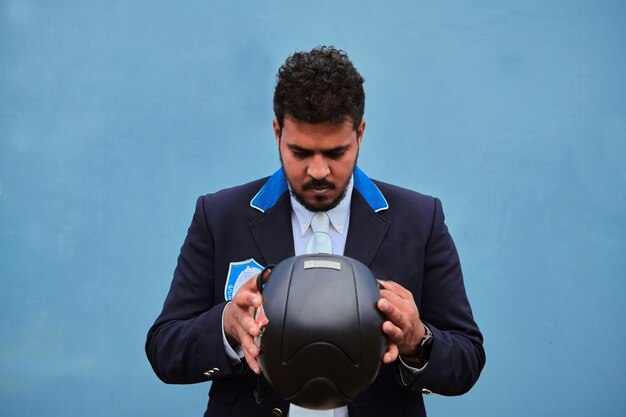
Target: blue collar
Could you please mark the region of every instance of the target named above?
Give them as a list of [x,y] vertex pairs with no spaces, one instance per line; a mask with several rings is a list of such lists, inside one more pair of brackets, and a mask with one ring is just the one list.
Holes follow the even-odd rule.
[[[258,193],[253,198],[250,203],[250,206],[262,212],[264,212],[274,206],[282,194],[288,190],[288,184],[282,167],[272,175]],[[373,211],[377,212],[385,210],[390,207],[382,193],[369,177],[356,166],[353,173],[354,187],[364,198]]]

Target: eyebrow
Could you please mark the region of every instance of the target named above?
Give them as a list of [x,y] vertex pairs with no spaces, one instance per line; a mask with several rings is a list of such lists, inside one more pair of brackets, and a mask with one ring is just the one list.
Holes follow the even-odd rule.
[[[348,145],[343,145],[332,148],[331,149],[323,150],[322,153],[327,155],[330,154],[339,153],[346,150],[350,148],[351,144],[346,144]],[[291,150],[295,152],[304,153],[313,153],[313,151],[309,149],[304,148],[294,144],[287,144],[287,147]]]

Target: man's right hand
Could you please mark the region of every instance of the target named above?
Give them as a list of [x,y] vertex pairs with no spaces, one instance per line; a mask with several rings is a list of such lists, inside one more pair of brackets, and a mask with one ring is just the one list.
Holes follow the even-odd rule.
[[242,348],[245,359],[251,369],[258,375],[261,371],[257,359],[259,353],[259,349],[254,341],[254,337],[259,335],[260,330],[254,319],[254,315],[256,308],[260,307],[262,303],[262,299],[256,285],[257,275],[247,281],[237,292],[233,300],[226,305],[224,311],[223,316],[224,330],[228,341],[234,349],[239,345]]

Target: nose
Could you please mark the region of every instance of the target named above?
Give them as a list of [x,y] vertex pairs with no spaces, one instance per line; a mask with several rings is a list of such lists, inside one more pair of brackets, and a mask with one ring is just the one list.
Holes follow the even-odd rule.
[[311,160],[307,168],[307,175],[317,180],[325,179],[330,173],[330,168],[325,159],[322,155],[315,155]]

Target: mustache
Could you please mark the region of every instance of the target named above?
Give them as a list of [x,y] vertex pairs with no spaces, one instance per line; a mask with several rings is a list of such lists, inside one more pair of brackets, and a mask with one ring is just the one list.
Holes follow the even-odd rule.
[[325,188],[331,189],[335,190],[336,186],[335,184],[325,179],[318,180],[314,179],[313,179],[303,184],[302,189],[305,190],[309,190]]

